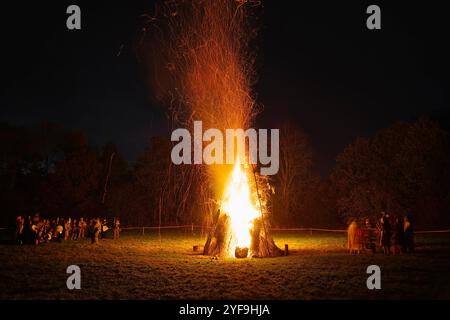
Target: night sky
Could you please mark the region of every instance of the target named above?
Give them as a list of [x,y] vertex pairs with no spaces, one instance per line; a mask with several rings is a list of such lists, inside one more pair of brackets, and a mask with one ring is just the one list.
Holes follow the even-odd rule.
[[[326,175],[332,170],[336,155],[358,136],[367,136],[400,120],[413,120],[422,115],[427,115],[449,129],[450,125],[450,18],[450,12],[438,1],[429,1],[418,4],[407,1],[391,1],[387,3],[376,1],[264,1],[260,19],[261,26],[257,66],[259,81],[255,88],[258,103],[264,105],[264,111],[257,117],[257,126],[272,128],[287,120],[297,123],[309,137],[314,151],[315,167],[320,174]],[[107,142],[115,142],[129,161],[133,162],[144,149],[150,136],[167,133],[164,110],[151,99],[151,92],[144,82],[145,76],[131,49],[138,33],[139,15],[153,9],[153,1],[76,1],[46,1],[2,1],[0,5],[1,15],[1,72],[3,80],[0,89],[0,122],[16,125],[35,125],[44,120],[59,123],[66,127],[85,131],[92,143],[98,147]],[[80,5],[82,13],[82,30],[72,31],[66,29],[66,7],[71,4]],[[382,12],[382,29],[371,31],[366,28],[366,9],[369,4],[379,4]]]

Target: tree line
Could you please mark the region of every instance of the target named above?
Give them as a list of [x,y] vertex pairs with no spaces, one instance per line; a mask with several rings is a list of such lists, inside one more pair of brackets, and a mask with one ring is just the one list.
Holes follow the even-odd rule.
[[[124,225],[147,226],[178,224],[206,224],[214,209],[214,202],[201,176],[203,171],[194,166],[174,166],[169,158],[172,145],[168,137],[159,136],[151,137],[145,149],[132,165],[128,163],[115,144],[109,143],[98,149],[92,146],[83,132],[70,130],[53,123],[42,123],[34,127],[20,127],[4,124],[0,126],[0,161],[1,227],[13,224],[17,215],[39,212],[48,217],[120,217]],[[335,168],[329,177],[321,177],[313,171],[314,158],[312,148],[307,137],[300,128],[292,124],[283,124],[280,129],[280,168],[278,174],[269,178],[272,191],[269,207],[272,223],[276,226],[331,227],[341,226],[354,217],[375,217],[382,211],[412,216],[418,225],[425,227],[450,226],[450,135],[435,122],[422,118],[412,123],[397,123],[366,138],[358,138],[347,146],[337,157]]]

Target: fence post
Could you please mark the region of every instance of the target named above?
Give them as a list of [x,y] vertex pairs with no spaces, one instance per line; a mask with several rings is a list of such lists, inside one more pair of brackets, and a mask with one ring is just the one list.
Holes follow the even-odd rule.
[[191,226],[191,230],[193,236],[194,234],[194,225],[192,222]]
[[145,233],[145,227],[142,227],[142,235],[146,234]]

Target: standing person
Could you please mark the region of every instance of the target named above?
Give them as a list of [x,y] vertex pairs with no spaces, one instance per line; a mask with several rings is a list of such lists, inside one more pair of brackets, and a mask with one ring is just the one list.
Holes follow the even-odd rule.
[[32,220],[32,224],[31,228],[32,232],[32,243],[36,245],[39,244],[39,227],[40,217],[40,213],[35,213],[33,216]]
[[51,225],[51,231],[53,232],[52,235],[54,237],[56,237],[56,229],[58,225],[57,220],[58,219],[53,219]]
[[32,221],[31,216],[27,216],[29,217],[25,217],[24,221],[23,234],[23,243],[25,244],[29,244],[33,243],[32,234]]
[[58,219],[57,222],[58,220],[57,226],[55,230],[55,237],[56,241],[61,242],[64,237],[64,228],[63,226],[64,224],[62,219]]
[[95,240],[97,244],[100,237],[100,233],[101,233],[103,228],[102,223],[102,221],[99,217],[96,221],[95,228]]
[[105,218],[100,220],[101,222],[101,239],[105,239],[106,237],[106,233],[108,230],[109,229],[107,225],[107,219]]
[[120,222],[119,218],[115,217],[117,218],[114,218],[114,240],[118,240],[119,239],[120,227]]
[[376,221],[375,225],[376,231],[376,242],[377,246],[381,248],[381,243],[382,225],[381,223],[383,214],[382,212],[380,218],[377,218]]
[[50,220],[47,219],[43,229],[43,241],[46,242],[50,241],[52,239],[52,235],[53,231],[51,228],[51,225]]
[[392,242],[393,254],[399,253],[401,254],[403,250],[404,246],[404,229],[403,220],[402,218],[397,216],[394,220],[393,234],[392,238]]
[[73,240],[77,240],[78,238],[79,231],[78,228],[78,223],[76,219],[74,219],[72,224],[71,231],[72,231],[71,238]]
[[414,250],[414,230],[410,219],[407,215],[404,218],[403,228],[404,232],[404,242],[405,252],[413,252]]
[[79,222],[78,225],[78,239],[84,239],[85,237],[85,231],[87,226],[86,222],[85,222],[83,217],[81,217]]
[[100,223],[100,239],[104,239],[104,231],[105,233],[104,226],[104,219],[99,219]]
[[45,234],[46,234],[46,219],[43,219],[39,221],[37,225],[37,235],[36,244],[41,244],[39,243],[43,242]]
[[91,238],[91,243],[93,244],[97,244],[101,228],[101,226],[100,219],[98,218],[96,219],[91,220],[91,228],[90,232]]
[[369,218],[365,218],[365,248],[369,253],[374,254],[376,251],[376,236],[375,231],[371,223]]
[[356,253],[360,253],[361,249],[360,244],[361,244],[359,236],[360,234],[358,225],[356,220],[352,220],[347,230],[348,236],[348,245],[349,253],[351,254]]
[[69,218],[64,224],[64,240],[68,240],[70,235],[71,227],[71,218]]
[[23,240],[24,222],[24,217],[22,216],[18,216],[16,220],[16,226],[15,239],[16,243],[20,244],[21,245],[23,244]]
[[37,245],[39,244],[38,239],[38,227],[33,221],[33,224],[31,226],[31,240],[33,244]]
[[383,251],[386,255],[390,255],[391,237],[392,230],[391,229],[391,225],[389,221],[389,215],[387,214],[381,217],[381,230],[380,245],[383,249]]

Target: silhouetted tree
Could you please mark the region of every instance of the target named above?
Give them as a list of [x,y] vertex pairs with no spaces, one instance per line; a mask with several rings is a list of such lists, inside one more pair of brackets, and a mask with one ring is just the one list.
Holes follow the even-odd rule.
[[338,208],[344,218],[352,216],[374,216],[383,210],[398,214],[413,214],[419,224],[430,226],[449,222],[450,196],[450,149],[448,133],[441,129],[438,124],[423,118],[413,123],[400,123],[389,128],[382,130],[373,137],[365,139],[360,138],[346,148],[337,158],[337,165],[333,174],[333,180],[336,187],[338,198]]
[[167,176],[167,170],[170,160],[170,141],[162,137],[153,137],[142,155],[138,159],[134,168],[133,174],[134,192],[135,220],[137,224],[148,223],[158,225],[159,218],[157,209],[160,195],[165,184],[169,183]]
[[273,197],[273,219],[275,223],[285,225],[293,223],[304,223],[305,221],[303,206],[305,197],[311,188],[315,184],[316,179],[312,172],[312,151],[306,136],[299,128],[292,124],[286,124],[280,127],[280,164],[279,171],[274,178],[275,193]]
[[103,216],[105,212],[100,212],[100,203],[101,199],[100,186],[100,166],[95,151],[88,144],[84,135],[80,133],[74,133],[69,136],[68,142],[64,145],[65,153],[64,158],[56,162],[54,171],[49,176],[41,191],[41,197],[46,200],[45,207],[46,211],[54,216],[57,215],[68,217],[91,216]]

